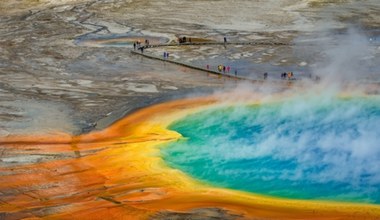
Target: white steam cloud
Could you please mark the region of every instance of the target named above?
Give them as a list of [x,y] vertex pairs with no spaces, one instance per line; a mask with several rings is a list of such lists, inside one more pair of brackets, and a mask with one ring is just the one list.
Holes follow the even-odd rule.
[[[376,49],[369,42],[367,37],[361,34],[357,30],[349,29],[345,35],[340,35],[335,42],[322,43],[323,53],[323,61],[316,64],[313,69],[313,74],[322,77],[319,83],[311,82],[306,89],[293,88],[285,92],[280,88],[268,83],[260,86],[241,83],[233,94],[223,95],[223,100],[233,99],[243,101],[247,92],[260,93],[262,103],[271,102],[272,95],[281,91],[292,97],[277,106],[275,111],[271,108],[261,108],[257,114],[251,115],[247,107],[234,107],[232,112],[223,118],[210,116],[197,125],[200,130],[212,130],[216,124],[220,129],[203,135],[205,143],[199,143],[194,153],[185,158],[180,163],[188,164],[201,158],[206,158],[212,162],[212,167],[205,167],[205,172],[209,169],[217,170],[221,174],[228,175],[232,178],[242,178],[256,175],[257,170],[250,172],[249,169],[223,171],[217,168],[229,161],[251,160],[256,158],[271,157],[277,160],[287,160],[296,161],[297,165],[294,169],[283,169],[281,173],[275,172],[268,172],[260,178],[268,180],[277,179],[296,181],[307,179],[317,184],[325,184],[332,181],[344,183],[356,187],[364,189],[368,195],[372,193],[379,193],[380,175],[380,97],[373,94],[369,101],[360,98],[348,105],[338,104],[337,98],[346,84],[362,84],[362,80],[372,80],[377,77],[373,67],[377,70]],[[240,131],[232,126],[240,126],[239,122],[243,126],[251,125],[258,127],[261,131],[259,136],[249,130],[243,131],[245,138],[236,138]],[[213,132],[223,132],[223,135],[217,135]],[[367,103],[376,103],[369,107]],[[286,122],[280,124],[281,119]]]
[[313,70],[314,74],[321,76],[323,81],[331,84],[350,82],[366,79],[372,75],[373,73],[370,67],[375,64],[375,56],[376,48],[370,44],[369,37],[365,36],[355,29],[349,29],[346,34],[329,36],[327,41],[323,41],[319,42],[321,49],[322,47],[323,62],[318,63]]

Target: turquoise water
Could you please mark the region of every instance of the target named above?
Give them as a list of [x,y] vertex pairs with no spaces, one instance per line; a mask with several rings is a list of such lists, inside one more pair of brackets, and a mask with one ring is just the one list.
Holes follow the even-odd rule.
[[162,156],[168,165],[181,170],[195,178],[218,187],[224,187],[278,197],[343,201],[371,203],[380,204],[380,101],[379,97],[369,98],[362,98],[340,99],[332,97],[322,98],[304,97],[295,99],[282,103],[273,103],[245,106],[229,106],[210,109],[190,115],[171,124],[169,128],[178,132],[183,135],[182,139],[163,146],[161,150]]

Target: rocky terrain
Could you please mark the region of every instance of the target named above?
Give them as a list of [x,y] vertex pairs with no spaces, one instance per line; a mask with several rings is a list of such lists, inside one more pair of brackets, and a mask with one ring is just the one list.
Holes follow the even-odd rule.
[[[253,63],[262,65],[256,70],[263,71],[281,70],[283,66],[299,68],[313,68],[313,63],[324,57],[318,42],[343,33],[350,27],[356,27],[369,39],[380,41],[380,2],[376,0],[336,0],[286,0],[282,1],[272,0],[191,0],[100,0],[11,0],[0,2],[0,137],[27,134],[80,134],[102,129],[136,109],[156,103],[177,98],[210,93],[236,86],[235,82],[221,78],[209,76],[202,72],[143,58],[130,53],[131,45],[115,46],[83,44],[81,42],[102,38],[122,36],[152,36],[174,41],[181,36],[188,36],[222,42],[224,35],[230,40],[249,41],[260,39],[285,42],[293,45],[278,47],[235,47],[227,49],[223,47],[197,47],[185,50],[178,48],[169,51],[179,59],[204,65],[211,58],[215,64],[226,57],[233,60],[252,59]],[[18,158],[14,157],[15,152],[0,144],[0,166],[14,166],[20,164],[41,162],[47,160],[43,155]],[[371,59],[375,61],[372,69],[375,76],[380,72],[378,61],[380,48],[375,42]],[[217,210],[210,210],[214,215],[223,218],[224,213]],[[157,218],[175,215],[169,212],[157,214]],[[302,42],[315,42],[312,46],[304,46]],[[162,54],[162,50],[151,50],[151,53]]]
[[[1,135],[20,133],[62,131],[72,133],[86,132],[98,126],[99,120],[113,114],[117,115],[101,128],[133,109],[175,96],[221,86],[218,80],[206,78],[203,74],[169,65],[163,66],[159,63],[130,55],[126,47],[101,47],[79,46],[75,44],[75,39],[125,33],[135,35],[148,35],[165,37],[172,40],[180,35],[184,35],[219,40],[226,35],[232,40],[270,39],[290,42],[297,37],[302,36],[309,38],[321,28],[340,30],[354,23],[363,27],[367,30],[377,30],[380,26],[380,6],[377,0],[359,1],[296,1],[292,0],[278,1],[185,1],[176,0],[162,1],[107,0],[103,1],[71,0],[62,1],[44,0],[25,0],[21,1],[1,1],[0,6],[0,36],[1,118]],[[291,47],[285,48],[273,48],[263,57],[264,63],[272,61],[281,64],[291,60],[296,64],[305,65],[307,61],[295,58]],[[223,54],[223,48],[206,49],[207,54]],[[269,48],[242,48],[245,53]]]

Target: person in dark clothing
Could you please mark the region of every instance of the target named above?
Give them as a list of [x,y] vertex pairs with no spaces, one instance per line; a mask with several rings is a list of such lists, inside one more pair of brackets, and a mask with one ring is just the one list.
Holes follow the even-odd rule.
[[287,75],[287,73],[285,72],[283,73],[282,73],[281,77],[282,79],[286,79]]
[[133,45],[135,51],[136,49],[136,43],[134,41]]
[[226,67],[224,65],[223,67],[223,73],[227,72],[226,71]]
[[264,74],[264,79],[266,80],[268,76],[268,73],[266,71]]
[[224,43],[227,43],[227,39],[224,35]]

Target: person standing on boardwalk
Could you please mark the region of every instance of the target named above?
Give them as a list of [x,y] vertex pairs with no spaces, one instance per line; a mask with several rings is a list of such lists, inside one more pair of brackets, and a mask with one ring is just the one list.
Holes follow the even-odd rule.
[[287,74],[288,80],[291,80],[292,78],[292,72],[288,72]]

